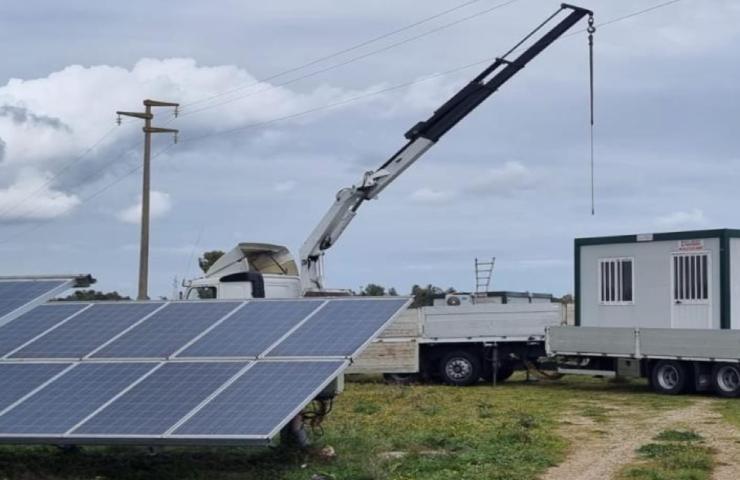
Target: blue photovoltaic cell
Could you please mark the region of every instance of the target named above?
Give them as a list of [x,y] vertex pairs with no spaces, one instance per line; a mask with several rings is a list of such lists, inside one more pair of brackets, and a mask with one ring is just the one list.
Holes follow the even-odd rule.
[[19,433],[24,434],[63,434],[154,367],[155,363],[134,363],[102,364],[80,364],[60,377],[20,404],[0,417],[0,432],[7,434]]
[[289,415],[312,400],[312,394],[337,373],[344,364],[343,362],[258,362],[181,426],[172,433],[176,435],[212,435],[216,437],[226,435],[252,435],[266,437],[280,425],[290,420]]
[[5,315],[45,295],[68,282],[68,280],[29,280],[27,281],[0,281],[0,317]]
[[259,355],[323,303],[323,301],[311,300],[303,301],[265,301],[249,303],[178,355],[178,357],[231,357],[254,356]]
[[0,364],[0,410],[3,410],[69,366],[68,364],[40,364]]
[[44,305],[37,307],[22,315],[10,322],[0,327],[0,357],[19,347],[36,336],[42,333],[71,315],[81,310],[86,305],[76,304],[67,304],[59,302],[51,305]]
[[359,348],[406,304],[407,299],[382,300],[366,299],[368,300],[335,300],[330,302],[271,351],[268,356],[272,357],[279,356],[353,356]]
[[69,321],[28,345],[11,356],[11,358],[80,358],[86,355],[134,323],[161,306],[159,303],[135,303],[122,302],[118,303],[95,304]]
[[191,363],[170,363],[163,366],[71,433],[75,435],[95,434],[116,435],[161,435],[165,432],[247,364],[239,362],[227,363]]
[[233,302],[188,302],[170,304],[92,356],[96,358],[167,357],[172,354],[227,314],[236,308],[241,303]]

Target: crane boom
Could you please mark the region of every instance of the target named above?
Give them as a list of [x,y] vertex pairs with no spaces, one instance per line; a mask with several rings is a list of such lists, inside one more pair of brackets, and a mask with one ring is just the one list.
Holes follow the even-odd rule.
[[[376,170],[365,172],[359,184],[339,190],[333,204],[302,245],[300,252],[302,287],[304,291],[323,290],[322,255],[335,243],[352,220],[363,202],[374,198],[427,151],[446,133],[476,108],[533,59],[584,17],[594,15],[591,11],[577,6],[562,4],[559,10],[549,17],[503,56],[498,58],[439,108],[426,120],[418,123],[404,135],[408,142]],[[554,18],[564,10],[569,10],[568,14],[513,60],[506,58]]]

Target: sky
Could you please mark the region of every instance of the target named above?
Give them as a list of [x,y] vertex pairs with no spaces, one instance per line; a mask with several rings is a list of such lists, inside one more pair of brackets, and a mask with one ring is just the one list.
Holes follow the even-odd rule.
[[[138,119],[116,124],[116,110],[139,111],[144,97],[182,103],[178,119],[167,108],[156,109],[154,125],[181,129],[177,145],[170,134],[157,134],[153,140],[150,296],[172,296],[181,279],[198,276],[197,258],[204,250],[228,250],[241,241],[280,243],[296,252],[341,188],[356,184],[367,170],[376,169],[405,143],[403,134],[509,48],[560,6],[551,0],[379,0],[372,2],[307,1],[241,2],[236,0],[159,2],[137,0],[114,2],[28,0],[0,3],[0,225],[1,275],[91,273],[99,280],[95,288],[136,294],[143,137]],[[363,206],[350,226],[326,256],[327,286],[355,289],[372,281],[407,293],[413,284],[433,284],[465,291],[475,288],[474,259],[496,257],[492,289],[572,293],[574,237],[713,228],[740,227],[734,198],[740,172],[740,3],[734,0],[680,0],[625,20],[618,19],[666,1],[630,0],[582,0],[580,5],[594,10],[598,27],[595,37],[595,216],[590,213],[588,50],[584,23],[550,47],[443,138],[379,197]]]

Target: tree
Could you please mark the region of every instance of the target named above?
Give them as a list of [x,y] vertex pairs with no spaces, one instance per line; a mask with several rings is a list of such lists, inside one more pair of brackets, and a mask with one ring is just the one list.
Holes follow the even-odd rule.
[[360,291],[359,295],[364,296],[385,296],[387,290],[383,286],[373,283],[369,283],[368,285],[360,287]]
[[414,285],[411,290],[411,293],[414,298],[410,308],[417,308],[425,306],[432,306],[434,297],[437,295],[441,295],[447,293],[452,293],[456,291],[455,289],[451,287],[446,290],[436,286],[429,284],[425,287],[422,287],[418,285]]
[[60,301],[114,301],[131,300],[131,297],[120,295],[117,291],[107,292],[98,291],[91,289],[87,290],[77,290],[65,297],[57,299]]
[[390,287],[387,294],[390,296],[398,296],[398,293],[394,287]]
[[213,264],[221,257],[224,255],[224,252],[220,250],[205,251],[202,256],[198,260],[199,266],[204,273],[208,271]]

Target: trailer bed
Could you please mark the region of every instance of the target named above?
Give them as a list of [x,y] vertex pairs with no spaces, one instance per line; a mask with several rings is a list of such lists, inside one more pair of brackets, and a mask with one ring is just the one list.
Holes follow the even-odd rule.
[[624,327],[576,327],[558,326],[548,328],[546,335],[546,350],[549,356],[603,356],[637,358],[653,358],[707,361],[740,362],[740,330],[683,329]]

